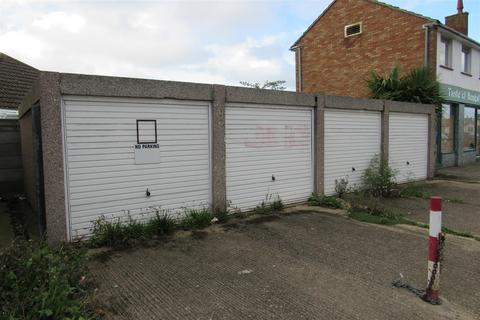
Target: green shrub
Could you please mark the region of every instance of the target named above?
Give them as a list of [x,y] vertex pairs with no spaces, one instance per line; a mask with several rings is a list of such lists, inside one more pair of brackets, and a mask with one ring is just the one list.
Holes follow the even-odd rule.
[[88,305],[89,295],[89,276],[86,264],[86,250],[68,245],[61,246],[53,248],[43,243],[36,244],[31,241],[16,240],[0,254],[0,319],[7,319],[95,319]]
[[182,222],[182,226],[185,228],[204,228],[210,225],[214,217],[212,213],[208,210],[205,208],[199,210],[197,209],[192,209],[188,211],[187,212],[186,216]]
[[363,182],[363,187],[365,192],[375,197],[390,197],[395,195],[397,185],[395,179],[396,174],[394,170],[390,168],[387,161],[380,159],[380,155],[375,155],[371,161],[369,167],[365,171],[362,178]]
[[308,200],[309,205],[314,206],[333,208],[337,208],[339,209],[344,207],[343,203],[338,198],[330,196],[323,195],[319,195],[315,193],[312,193]]

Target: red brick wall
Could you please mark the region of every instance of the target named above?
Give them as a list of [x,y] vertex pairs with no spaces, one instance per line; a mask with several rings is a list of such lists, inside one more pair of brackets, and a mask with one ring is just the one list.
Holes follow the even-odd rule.
[[[364,0],[337,0],[324,15],[303,38],[298,45],[303,46],[302,53],[302,92],[319,92],[327,94],[360,97],[367,97],[369,93],[365,80],[373,69],[381,73],[387,73],[397,64],[404,72],[412,68],[422,66],[424,59],[424,37],[425,31],[421,26],[429,21],[425,19]],[[349,38],[344,37],[344,26],[352,23],[363,22],[363,33]],[[298,72],[296,76],[298,81]]]
[[445,18],[445,23],[447,26],[452,28],[466,35],[468,35],[468,18],[469,14],[465,12],[466,13],[462,13],[449,16]]

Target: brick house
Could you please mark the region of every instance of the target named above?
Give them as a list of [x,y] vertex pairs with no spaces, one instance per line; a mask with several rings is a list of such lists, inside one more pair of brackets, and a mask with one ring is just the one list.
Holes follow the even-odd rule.
[[23,175],[24,169],[29,170],[29,163],[22,164],[20,137],[18,117],[18,108],[21,102],[31,89],[39,74],[39,70],[0,52],[0,195],[22,192],[23,188]]
[[468,13],[463,11],[463,0],[457,0],[457,14],[445,17],[445,25],[437,20],[374,0],[335,0],[326,9],[307,29],[291,47],[296,59],[296,88],[298,92],[321,92],[327,94],[360,97],[369,97],[369,92],[365,81],[373,69],[382,74],[390,72],[394,66],[399,66],[403,72],[424,65],[430,66],[435,72],[441,84],[443,94],[447,102],[444,106],[438,132],[438,166],[461,166],[475,161],[480,153],[480,43],[468,36]]

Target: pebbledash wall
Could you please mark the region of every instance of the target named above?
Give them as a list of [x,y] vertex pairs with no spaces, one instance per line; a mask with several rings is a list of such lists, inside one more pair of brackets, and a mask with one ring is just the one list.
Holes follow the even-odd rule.
[[[189,208],[208,207],[213,210],[250,210],[263,201],[269,201],[279,197],[286,203],[303,202],[313,192],[334,194],[335,180],[347,178],[351,185],[359,184],[362,173],[376,154],[382,155],[398,173],[399,182],[433,178],[435,162],[435,111],[433,106],[386,101],[191,83],[43,72],[19,110],[21,131],[30,141],[23,147],[42,144],[31,152],[35,168],[26,172],[26,181],[44,180],[33,187],[27,187],[27,198],[37,202],[36,208],[45,212],[47,237],[50,242],[67,241],[89,235],[93,221],[103,215],[108,219],[146,219],[158,212],[177,214]],[[31,111],[40,122],[32,129]]]

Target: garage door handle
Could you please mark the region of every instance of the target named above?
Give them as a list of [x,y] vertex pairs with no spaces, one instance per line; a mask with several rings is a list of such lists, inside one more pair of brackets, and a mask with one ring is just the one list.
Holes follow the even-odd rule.
[[410,162],[408,161],[405,163],[408,165],[410,165]]
[[352,171],[356,171],[355,167],[352,167]]
[[272,181],[275,181],[276,179],[274,175],[272,175]]

